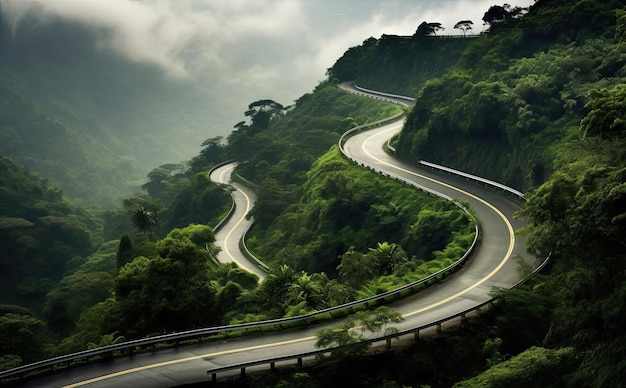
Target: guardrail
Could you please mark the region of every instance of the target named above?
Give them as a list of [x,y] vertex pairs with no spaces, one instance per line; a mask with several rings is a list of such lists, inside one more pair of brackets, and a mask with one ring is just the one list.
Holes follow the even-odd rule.
[[[248,362],[235,364],[207,370],[207,374],[211,375],[213,381],[217,382],[217,374],[238,369],[241,371],[241,376],[245,376],[246,368],[262,365],[269,365],[273,371],[277,362],[297,360],[297,366],[302,367],[304,358],[311,357],[331,352],[337,348],[326,348],[319,350],[283,356],[269,358]],[[367,340],[366,343],[373,343],[385,341],[389,347],[392,339],[411,334],[418,338],[420,331],[435,327],[437,332],[441,332],[443,324],[458,318],[465,319],[468,314],[475,311],[479,311],[485,307],[493,305],[495,299],[491,298],[484,302],[436,321],[385,336]],[[502,184],[459,171],[427,162],[419,162],[428,167],[437,169],[475,180],[479,182],[491,185],[517,195],[522,199],[525,199],[522,193]],[[355,162],[360,163],[347,155],[343,146],[347,138],[364,129],[382,125],[401,118],[402,114],[389,119],[356,127],[344,133],[339,140],[339,147],[343,155]],[[550,259],[550,254],[532,273],[512,286],[511,289],[517,287],[525,282],[545,267]],[[471,213],[459,203],[444,194],[420,186],[410,182],[414,186],[443,198],[453,201],[471,217]],[[466,258],[473,249],[478,238],[478,228],[476,225],[476,233],[474,241],[471,247],[462,259]],[[378,172],[399,179],[404,179],[383,170]],[[389,97],[397,98],[405,96],[389,95]],[[459,265],[463,261],[459,260],[452,265]]]
[[[404,336],[412,334],[414,339],[418,339],[420,332],[429,329],[436,327],[437,334],[443,332],[443,324],[454,320],[458,318],[463,322],[469,314],[475,312],[480,313],[483,308],[493,306],[496,301],[495,297],[464,310],[432,322],[388,335],[365,340],[363,343],[372,344],[385,341],[387,348],[390,348],[392,340]],[[217,382],[217,374],[234,370],[240,370],[243,378],[246,374],[246,369],[254,366],[269,365],[271,370],[274,370],[278,362],[297,360],[297,367],[302,368],[304,359],[332,352],[342,347],[329,347],[312,351],[283,356],[274,357],[224,366],[217,368],[207,370],[207,374],[212,376],[212,382]],[[549,256],[529,275],[515,284],[510,289],[515,288],[527,281],[543,269],[548,263],[551,255],[547,255]]]
[[[229,332],[263,328],[288,324],[306,323],[318,317],[380,301],[389,298],[394,298],[405,292],[421,286],[439,277],[455,270],[470,256],[478,240],[479,232],[477,224],[475,237],[469,249],[461,258],[451,265],[424,278],[393,290],[370,297],[295,317],[232,325],[204,328],[140,339],[83,351],[48,359],[0,372],[0,381],[4,382],[8,379],[20,379],[25,377],[30,373],[43,373],[59,369],[71,367],[76,364],[83,364],[96,357],[108,358],[113,356],[114,352],[120,352],[124,355],[132,355],[150,348],[154,350],[157,344],[178,344],[183,341],[196,340]],[[340,150],[345,154],[343,143],[347,137],[362,129],[376,127],[400,119],[405,113],[401,113],[392,117],[352,128],[343,134],[339,141]],[[452,199],[440,193],[420,187],[424,190],[448,199]],[[457,203],[466,213],[472,215],[463,207]],[[232,161],[228,161],[215,167],[217,168]]]
[[[344,82],[339,87],[348,92],[355,94],[363,95],[369,97],[399,105],[406,106],[410,106],[415,103],[415,99],[410,97],[399,95],[376,91],[364,88],[357,85],[353,80],[349,82]],[[356,90],[351,89],[350,87],[354,87]]]
[[72,362],[81,364],[89,361],[89,359],[97,356],[110,357],[115,352],[122,352],[122,355],[132,355],[143,351],[148,348],[154,349],[157,344],[179,343],[188,340],[195,340],[235,331],[243,331],[253,329],[259,329],[273,326],[278,327],[288,324],[308,323],[315,318],[377,302],[389,298],[394,298],[407,291],[412,290],[457,269],[469,257],[477,242],[479,234],[476,225],[476,234],[471,246],[461,258],[447,267],[424,278],[390,291],[366,298],[299,316],[250,323],[204,328],[129,341],[122,343],[84,351],[40,361],[5,371],[0,372],[0,380],[5,380],[9,378],[24,378],[29,373],[42,372],[55,370],[55,367],[66,368],[73,366]]
[[523,193],[517,190],[505,185],[491,180],[467,173],[447,167],[424,161],[419,161],[418,163],[426,167],[442,171],[469,179],[507,192],[518,197],[521,200],[525,200],[525,197]]
[[342,134],[338,142],[339,147],[342,153],[345,155],[345,151],[343,147],[344,143],[349,137],[362,130],[377,127],[400,120],[405,114],[404,112],[398,114],[388,118],[380,120],[374,122],[361,125],[352,128]]
[[[418,163],[426,167],[446,172],[472,180],[507,192],[517,197],[522,200],[526,200],[523,193],[506,185],[484,178],[457,170],[433,163],[421,160]],[[414,104],[416,100],[411,97],[388,93],[381,92],[361,87],[353,82],[347,82],[347,84],[362,92],[358,94],[369,96],[375,98],[378,96],[383,97],[389,97],[385,101],[408,106]],[[345,155],[343,148],[343,143],[346,140],[342,137],[340,140],[340,148]],[[393,152],[395,152],[395,148],[390,144],[391,138],[386,145]],[[351,136],[355,132],[349,131],[343,135]],[[357,131],[365,128],[357,127],[352,130]],[[343,89],[348,91],[355,92],[348,88]]]
[[243,255],[250,261],[255,264],[259,268],[268,274],[270,271],[270,267],[268,266],[262,261],[255,256],[248,248],[245,242],[247,230],[242,236],[239,242],[239,248]]
[[[239,242],[239,247],[241,251],[247,259],[255,264],[259,268],[265,272],[269,274],[270,269],[265,263],[260,260],[250,252],[245,243],[245,232]],[[236,209],[236,204],[233,198],[231,209],[227,214],[213,229],[215,234],[218,230],[227,222],[231,219]],[[256,191],[255,185],[238,174],[235,178],[240,180],[247,185],[251,187]],[[234,162],[234,160],[230,160],[218,164],[211,169],[208,174],[210,175],[215,169]],[[213,261],[219,264],[219,262],[216,257],[212,257]],[[225,184],[224,186],[232,187],[234,186]]]
[[382,92],[369,89],[361,87],[354,83],[354,87],[358,90],[368,94],[368,96],[376,96],[376,95],[380,96],[389,97],[399,101],[395,102],[404,105],[408,106],[410,105],[414,105],[416,99],[411,97],[400,95]]

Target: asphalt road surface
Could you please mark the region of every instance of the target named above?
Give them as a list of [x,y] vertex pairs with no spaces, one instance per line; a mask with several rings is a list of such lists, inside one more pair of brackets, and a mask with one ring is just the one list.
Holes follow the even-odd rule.
[[215,235],[216,240],[215,243],[222,250],[218,253],[217,260],[223,263],[235,262],[238,266],[256,274],[261,281],[265,278],[267,274],[246,258],[241,252],[239,248],[239,243],[242,237],[252,224],[253,220],[246,218],[252,207],[256,199],[256,193],[248,187],[240,184],[231,180],[231,175],[236,165],[234,162],[214,169],[210,176],[211,180],[217,183],[227,184],[231,185],[235,190],[230,193],[235,203],[235,210],[231,218]]
[[[401,330],[411,328],[449,316],[488,300],[493,287],[510,287],[518,281],[516,258],[532,262],[534,259],[526,255],[520,238],[514,234],[514,230],[524,225],[523,220],[513,220],[512,215],[519,208],[512,200],[458,177],[408,165],[383,152],[382,146],[390,136],[401,129],[402,123],[398,122],[353,136],[344,146],[352,157],[385,173],[409,179],[417,185],[451,197],[467,200],[480,221],[481,238],[475,252],[462,269],[443,281],[415,295],[393,304],[394,308],[405,317],[405,321],[395,326]],[[77,387],[81,386],[98,387],[167,387],[210,380],[205,371],[213,368],[280,355],[294,354],[314,350],[315,332],[331,322],[313,327],[255,335],[229,340],[189,346],[132,356],[72,369],[25,383],[24,387]],[[229,241],[224,245],[223,252],[231,259],[248,268],[235,257],[236,246]],[[245,227],[241,218],[233,217],[232,221]],[[226,177],[227,171],[219,172]]]

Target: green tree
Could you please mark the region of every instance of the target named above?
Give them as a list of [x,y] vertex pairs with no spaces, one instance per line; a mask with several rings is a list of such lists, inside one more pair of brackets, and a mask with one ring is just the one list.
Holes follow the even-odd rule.
[[106,334],[101,337],[98,343],[91,342],[87,344],[87,349],[93,349],[101,347],[109,346],[121,343],[126,341],[126,337],[119,335],[119,332],[112,333]]
[[187,228],[175,229],[165,238],[157,242],[154,258],[139,257],[122,268],[116,279],[116,295],[124,317],[120,331],[128,338],[152,333],[193,328],[200,325],[207,326],[220,320],[213,315],[215,304],[215,291],[210,283],[211,263],[204,245],[211,243],[212,232],[209,227],[193,225]]
[[395,270],[399,268],[403,264],[408,261],[406,253],[396,243],[378,242],[376,248],[369,248],[369,251],[367,257],[375,269],[375,273],[381,276],[393,274]]
[[171,175],[171,172],[161,167],[159,167],[149,172],[147,176],[148,181],[140,187],[145,190],[151,197],[155,198],[159,198],[165,191],[169,189],[168,179]]
[[158,226],[158,217],[155,211],[151,210],[140,204],[137,204],[134,209],[131,210],[131,220],[133,224],[138,230],[147,234],[152,238],[154,238],[154,234]]
[[615,9],[616,20],[617,24],[615,34],[615,39],[616,43],[624,43],[626,40],[626,9]]
[[363,342],[367,340],[397,333],[397,329],[391,324],[400,323],[404,319],[399,313],[388,307],[382,306],[373,311],[365,311],[359,312],[350,317],[341,325],[337,327],[323,329],[317,332],[316,348],[326,348],[331,347],[336,348],[331,351],[331,357],[343,357],[348,355],[361,354],[369,348],[370,344]]
[[505,22],[511,20],[512,16],[508,9],[506,9],[510,7],[506,7],[494,5],[489,8],[484,15],[482,19],[485,23],[490,25],[492,28],[496,24]]
[[326,273],[320,272],[311,275],[313,281],[320,285],[321,293],[321,307],[325,308],[347,303],[355,300],[355,290],[351,287],[340,282],[336,279],[330,279]]
[[581,131],[584,138],[594,136],[608,139],[618,137],[626,137],[626,84],[619,84],[610,89],[606,88],[591,90],[590,100],[584,107],[590,111],[581,121]]
[[251,127],[265,130],[269,128],[271,119],[279,115],[283,115],[287,108],[286,108],[281,104],[269,99],[263,99],[250,103],[247,110],[244,115],[251,118]]
[[134,257],[133,245],[131,240],[128,235],[123,235],[120,241],[118,248],[116,259],[116,267],[118,271],[122,267],[131,261]]
[[497,364],[485,372],[471,379],[455,384],[454,388],[475,387],[515,387],[538,386],[561,386],[565,385],[567,374],[571,373],[575,362],[575,352],[573,348],[549,349],[537,347],[533,347],[505,362]]
[[220,289],[216,294],[216,310],[219,316],[223,316],[230,311],[236,310],[236,304],[238,299],[243,292],[243,287],[239,284],[232,281],[228,281],[225,286]]
[[[626,231],[625,203],[626,197],[626,185],[624,175],[626,169],[596,165],[592,159],[569,164],[553,174],[552,179],[532,192],[522,214],[528,215],[529,221],[525,229],[529,236],[527,242],[532,252],[541,257],[546,257],[551,251],[559,260],[570,260],[575,265],[579,260],[596,273],[598,281],[610,292],[614,290],[625,267],[622,258],[622,253],[626,247],[621,235]],[[583,258],[579,252],[586,252]]]
[[259,294],[261,298],[261,303],[268,307],[270,316],[274,317],[283,315],[288,295],[288,291],[294,280],[295,274],[292,268],[287,265],[283,264],[276,269],[272,270],[261,284]]
[[66,300],[55,300],[46,308],[46,316],[47,326],[49,330],[60,338],[64,338],[70,334],[75,328],[75,321],[68,310],[68,306]]
[[437,31],[441,30],[445,29],[443,28],[441,23],[435,22],[422,22],[418,27],[416,31],[415,36],[423,36],[436,35]]
[[0,355],[10,355],[17,356],[27,363],[36,361],[40,358],[45,355],[46,336],[45,323],[37,318],[28,310],[18,306],[0,305]]
[[373,278],[374,270],[373,265],[365,255],[351,247],[351,248],[340,257],[341,261],[337,268],[341,281],[356,290],[360,288],[365,283]]
[[303,271],[300,275],[295,277],[288,290],[289,297],[287,302],[290,304],[297,304],[301,302],[304,302],[307,308],[314,310],[320,308],[323,302],[321,285],[310,275]]
[[57,348],[57,352],[66,354],[87,349],[89,343],[99,343],[102,337],[108,333],[112,333],[118,331],[124,325],[125,313],[122,309],[122,304],[113,297],[109,297],[104,301],[87,308],[82,312],[76,324],[77,329],[72,335],[64,339]]
[[217,270],[217,274],[220,284],[224,287],[229,281],[240,285],[243,289],[252,290],[258,286],[259,278],[257,275],[239,267],[238,267],[236,263],[227,263],[219,266]]
[[204,140],[200,147],[203,147],[198,155],[192,158],[190,162],[190,167],[192,172],[200,172],[212,165],[222,162],[227,159],[224,145],[222,144],[224,140],[222,136],[217,136],[215,137]]

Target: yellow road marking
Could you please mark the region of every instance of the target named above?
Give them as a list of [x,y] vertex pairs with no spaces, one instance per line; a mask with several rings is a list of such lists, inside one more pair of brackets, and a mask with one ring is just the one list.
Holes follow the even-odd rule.
[[312,337],[301,338],[268,344],[253,346],[242,349],[234,349],[218,352],[188,357],[186,358],[162,362],[143,366],[117,372],[65,386],[63,388],[71,388],[85,385],[128,374],[165,366],[186,362],[193,361],[205,358],[237,353],[243,351],[249,351],[291,344],[315,339],[317,337],[311,336]]
[[[404,314],[403,317],[409,317],[439,306],[448,302],[472,290],[485,282],[501,269],[511,257],[515,242],[515,237],[513,228],[507,218],[499,210],[489,203],[482,199],[472,194],[445,183],[393,165],[379,159],[364,150],[369,156],[383,164],[390,166],[396,169],[441,185],[468,196],[484,204],[498,214],[505,223],[508,229],[510,238],[508,251],[503,259],[496,268],[480,280],[467,288],[447,298],[417,310]],[[70,388],[77,387],[120,376],[145,370],[206,358],[261,349],[279,346],[314,340],[315,336],[295,339],[291,340],[224,351],[195,356],[153,364],[112,373],[88,380],[65,386],[64,388]]]
[[504,221],[509,233],[509,246],[506,254],[497,267],[486,276],[469,287],[447,298],[433,304],[406,314],[402,317],[407,317],[415,315],[446,303],[470,291],[484,283],[502,268],[511,257],[515,243],[515,234],[512,226],[504,214],[491,204],[481,198],[451,185],[397,166],[382,160],[371,154],[367,149],[366,144],[371,140],[377,136],[381,136],[388,132],[395,131],[398,127],[391,127],[387,130],[383,131],[368,138],[363,142],[362,151],[371,158],[384,165],[389,166],[395,169],[438,184],[463,194],[485,205],[493,211]]
[[[239,219],[237,223],[230,229],[226,236],[224,240],[224,253],[234,262],[242,268],[247,268],[241,263],[239,263],[234,255],[230,251],[228,247],[228,242],[235,230],[245,219],[245,215],[250,211],[251,205],[251,201],[249,197],[244,191],[240,189],[233,185],[233,188],[237,191],[242,194],[246,201],[246,206],[243,217]],[[220,176],[220,181],[224,183],[224,174],[228,171],[234,170],[234,167],[224,170]]]

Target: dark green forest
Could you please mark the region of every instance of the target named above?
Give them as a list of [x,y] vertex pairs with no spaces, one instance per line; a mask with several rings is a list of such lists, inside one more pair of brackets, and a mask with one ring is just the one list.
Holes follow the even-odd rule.
[[367,39],[359,46],[352,47],[345,52],[328,71],[328,77],[342,81],[351,81],[356,80],[358,85],[366,85],[370,89],[409,96],[415,96],[428,80],[442,76],[448,68],[458,62],[464,50],[473,39],[444,38],[440,39],[435,38],[431,35],[416,34],[410,37],[391,35],[384,35],[378,39],[371,37]]
[[[144,190],[124,199],[122,207],[84,208],[69,201],[45,168],[2,149],[0,172],[1,211],[0,368],[5,369],[51,356],[151,335],[200,327],[298,315],[391,289],[426,275],[457,259],[472,241],[474,223],[460,209],[345,161],[335,145],[341,133],[351,127],[402,112],[399,107],[342,92],[335,84],[355,80],[363,87],[416,96],[416,106],[407,112],[407,123],[395,141],[398,156],[411,163],[426,159],[523,189],[527,199],[518,215],[529,221],[523,231],[530,252],[539,257],[551,256],[550,265],[529,282],[512,291],[493,290],[498,302],[491,310],[463,326],[386,352],[344,357],[305,370],[230,382],[244,386],[365,386],[500,387],[545,386],[620,387],[626,378],[625,294],[626,176],[626,69],[626,5],[625,1],[538,0],[527,10],[495,5],[484,12],[488,33],[467,39],[445,39],[418,32],[412,37],[383,36],[347,50],[328,71],[329,78],[288,106],[272,100],[253,101],[227,138],[212,137],[199,144],[200,153],[186,162],[161,163],[135,184]],[[259,197],[252,212],[255,222],[247,244],[272,269],[264,281],[234,266],[214,264],[213,228],[230,207],[229,193],[207,179],[209,169],[225,160],[238,160],[237,174],[255,187]],[[0,74],[9,86],[2,91],[2,146],[26,151],[20,124],[45,138],[49,130],[82,133],[66,115],[74,110],[70,92],[62,108],[24,91],[35,86],[18,80],[17,67],[1,62]],[[92,140],[79,135],[68,138],[85,148]],[[66,163],[50,155],[50,163]],[[100,187],[96,179],[87,186]]]
[[[201,152],[186,163],[168,163],[150,171],[139,195],[124,198],[123,208],[96,210],[77,207],[35,173],[6,160],[3,201],[5,205],[7,240],[3,265],[13,270],[3,274],[8,282],[2,299],[7,312],[3,316],[3,367],[126,340],[187,329],[297,315],[344,303],[391,289],[426,276],[456,261],[472,243],[475,223],[459,208],[346,162],[335,147],[340,134],[351,127],[397,114],[402,109],[381,102],[343,92],[327,81],[286,107],[272,100],[253,101],[227,140],[212,137],[203,142]],[[236,172],[259,189],[259,200],[252,213],[257,222],[249,241],[273,270],[266,280],[259,284],[257,277],[231,265],[215,265],[212,227],[230,208],[229,192],[208,180],[208,169],[227,159],[240,160]],[[303,222],[291,245],[281,248],[278,233],[300,217]],[[380,195],[366,195],[353,205],[350,198],[357,190],[380,190]],[[313,234],[330,235],[338,228],[345,229],[333,242],[312,238]],[[353,269],[373,260],[378,265],[355,276]],[[8,335],[27,323],[34,327],[18,336]],[[356,216],[348,228],[338,225],[342,218]],[[341,186],[347,190],[342,198],[332,198],[332,193]],[[43,221],[48,213],[56,215],[55,223]],[[38,263],[48,264],[34,272],[31,267]],[[30,211],[11,212],[23,205]],[[46,240],[52,226],[56,234]],[[359,215],[360,210],[369,208],[368,214]],[[81,233],[81,241],[71,233]],[[268,240],[269,249],[260,240]],[[358,226],[367,222],[367,229]]]
[[[341,361],[334,367],[309,370],[285,379],[324,386],[331,381],[360,382],[361,386],[412,386],[416,385],[447,386],[466,378],[458,387],[577,386],[610,387],[623,385],[625,374],[624,300],[625,272],[624,242],[626,203],[624,120],[624,45],[626,16],[625,2],[539,0],[522,17],[510,15],[492,23],[488,35],[472,40],[454,65],[441,76],[427,81],[416,95],[416,105],[396,143],[398,155],[410,161],[427,160],[468,171],[526,190],[528,200],[519,215],[528,218],[528,226],[519,232],[527,237],[528,249],[539,257],[552,256],[549,269],[515,291],[494,293],[503,303],[464,329],[433,339],[425,339],[405,349],[383,355]],[[375,83],[357,75],[360,85],[374,88]],[[350,377],[342,375],[341,370],[351,370]]]

